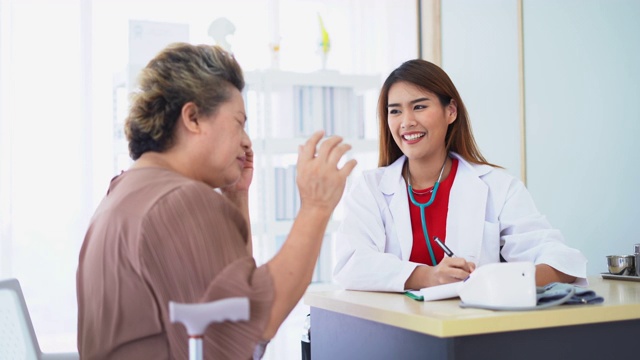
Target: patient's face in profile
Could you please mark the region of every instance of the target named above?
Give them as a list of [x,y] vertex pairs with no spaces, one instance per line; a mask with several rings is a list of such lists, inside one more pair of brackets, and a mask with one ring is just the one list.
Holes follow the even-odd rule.
[[201,131],[197,139],[199,148],[198,158],[201,165],[200,176],[202,181],[213,187],[217,188],[232,185],[239,179],[247,158],[247,154],[251,149],[251,142],[245,130],[246,116],[244,101],[239,90],[229,85],[231,95],[228,101],[220,105],[216,112],[200,118]]

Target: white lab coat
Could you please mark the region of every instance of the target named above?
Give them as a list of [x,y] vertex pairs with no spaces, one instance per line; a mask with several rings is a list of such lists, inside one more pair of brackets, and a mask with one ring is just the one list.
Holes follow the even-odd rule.
[[[458,256],[481,265],[500,261],[500,251],[507,262],[530,261],[536,264],[547,264],[562,272],[579,278],[575,284],[586,285],[586,259],[581,252],[566,245],[560,231],[552,228],[544,216],[538,212],[528,191],[521,181],[502,170],[485,165],[469,164],[456,153],[450,153],[460,161],[450,194],[446,228],[446,245]],[[362,290],[402,292],[406,281],[418,264],[409,261],[413,241],[406,184],[402,176],[402,170],[406,157],[402,157],[389,166],[366,171],[354,183],[344,200],[344,219],[338,231],[336,240],[337,264],[334,273],[334,280],[347,289]]]

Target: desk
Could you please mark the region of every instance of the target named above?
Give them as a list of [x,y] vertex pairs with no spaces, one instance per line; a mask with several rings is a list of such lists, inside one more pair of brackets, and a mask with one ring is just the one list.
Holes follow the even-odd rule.
[[305,302],[311,309],[311,351],[313,360],[366,359],[542,359],[583,359],[610,358],[614,355],[630,355],[624,359],[637,359],[640,352],[640,282],[613,280],[604,280],[598,275],[589,278],[589,287],[606,300],[601,305],[563,305],[543,310],[511,312],[459,308],[459,299],[428,302],[419,302],[397,293],[366,292],[342,290],[306,293]]

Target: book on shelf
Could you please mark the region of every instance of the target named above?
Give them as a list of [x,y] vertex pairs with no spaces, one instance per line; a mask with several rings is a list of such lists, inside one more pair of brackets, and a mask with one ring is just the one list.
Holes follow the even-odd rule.
[[[315,266],[311,281],[313,283],[318,283],[331,282],[333,265],[330,254],[327,253],[330,251],[330,236],[325,236],[322,241],[323,242],[319,256]],[[282,234],[275,237],[275,253],[271,255],[271,257],[280,250],[287,238],[289,234]]]
[[275,200],[275,218],[277,221],[286,220],[286,198],[284,189],[286,188],[286,169],[282,167],[277,167],[274,169],[275,181],[274,180],[275,188],[274,196]]
[[294,219],[300,207],[300,198],[298,189],[296,183],[296,165],[292,165],[285,167],[276,167],[274,170],[275,179],[274,183],[275,187],[274,191],[275,205],[275,220],[280,221]]
[[296,182],[296,165],[289,165],[285,170],[285,185],[286,185],[284,189],[277,189],[280,191],[284,191],[285,195],[285,217],[288,221],[294,219],[297,212],[295,196],[297,191]]
[[345,87],[294,86],[292,103],[294,117],[292,126],[295,130],[295,137],[306,137],[319,128],[323,128],[328,136],[337,134],[349,138],[364,138],[364,128],[365,116],[363,96],[356,94],[353,89]]

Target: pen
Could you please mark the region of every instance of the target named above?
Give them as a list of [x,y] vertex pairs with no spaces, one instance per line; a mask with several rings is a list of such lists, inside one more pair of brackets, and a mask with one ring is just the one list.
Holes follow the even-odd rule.
[[453,252],[437,237],[434,237],[434,241],[442,248],[446,255],[450,257],[454,257],[455,256]]

